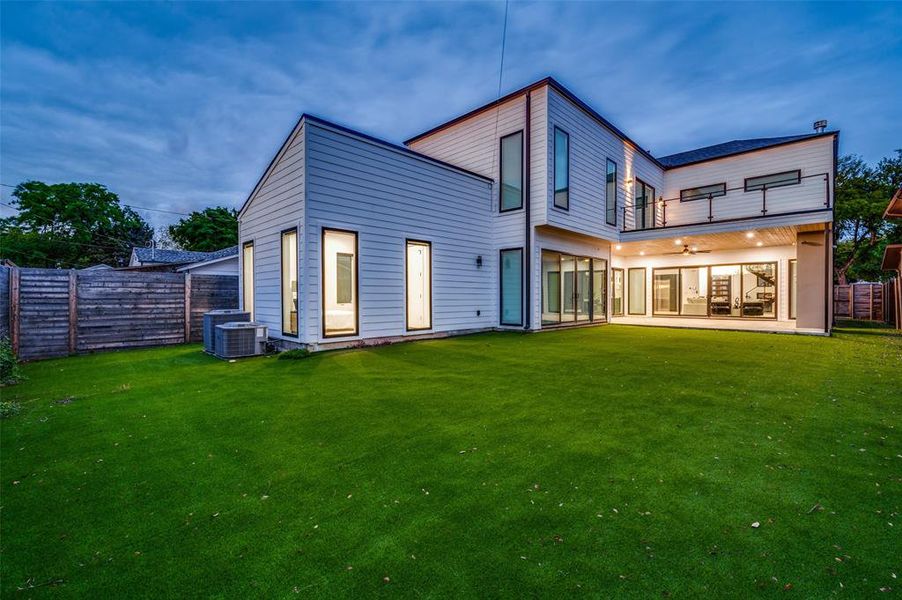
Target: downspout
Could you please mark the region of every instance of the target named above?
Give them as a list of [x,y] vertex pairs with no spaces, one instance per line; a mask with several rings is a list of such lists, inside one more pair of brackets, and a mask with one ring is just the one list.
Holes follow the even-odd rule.
[[532,311],[530,266],[532,261],[531,249],[530,192],[531,183],[530,172],[531,126],[531,92],[527,90],[525,102],[526,123],[525,130],[524,176],[525,180],[524,190],[525,212],[525,240],[524,273],[525,289],[524,294],[526,307],[524,325],[525,330],[529,330],[531,326],[531,315]]

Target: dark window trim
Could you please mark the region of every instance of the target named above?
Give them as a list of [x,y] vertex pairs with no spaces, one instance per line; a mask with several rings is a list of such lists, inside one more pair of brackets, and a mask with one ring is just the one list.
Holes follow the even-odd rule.
[[[405,283],[405,327],[407,332],[416,331],[427,331],[433,329],[433,260],[432,241],[409,238],[405,239],[404,265],[405,273],[404,277]],[[407,303],[409,298],[408,291],[409,284],[408,255],[408,248],[411,244],[428,246],[429,250],[429,323],[428,327],[421,327],[411,328],[409,322],[409,311]]]
[[[680,202],[689,202],[706,199],[710,196],[711,198],[725,196],[727,192],[726,189],[726,182],[720,183],[706,184],[680,190]],[[710,187],[714,187],[715,186],[720,186],[723,188],[718,192],[699,195],[686,198],[683,197],[683,193],[695,189]]]
[[787,306],[788,318],[791,320],[797,320],[797,314],[793,315],[792,305],[794,297],[793,290],[793,274],[798,278],[798,258],[793,259],[789,259],[787,272],[788,278],[788,308]]
[[[299,228],[297,226],[290,228],[280,231],[280,308],[281,334],[284,336],[298,338],[300,337],[301,321],[301,312],[300,310],[301,296],[299,272],[295,274],[297,278],[298,288],[297,333],[293,333],[285,329],[284,292],[283,288],[284,282],[284,238],[286,234],[294,233],[296,246],[300,243]],[[300,269],[300,253],[298,248],[296,248],[297,260],[297,268]]]
[[[321,227],[320,259],[321,267],[320,289],[321,303],[321,331],[323,339],[352,337],[359,336],[360,328],[359,324],[360,312],[359,277],[359,265],[360,261],[359,246],[359,231],[330,227]],[[355,255],[354,266],[355,331],[351,333],[346,332],[327,334],[326,327],[325,266],[325,238],[327,232],[353,234],[355,242],[354,251]]]
[[[647,304],[647,267],[631,267],[627,269],[627,280],[625,283],[625,291],[629,291],[625,296],[627,300],[627,315],[648,315]],[[630,274],[634,271],[639,271],[643,271],[643,312],[633,312],[630,308],[631,293],[630,286]]]
[[[617,208],[618,186],[618,180],[619,166],[616,161],[606,156],[605,185],[605,220],[606,224],[616,227],[617,223]],[[608,197],[607,188],[608,181],[607,180],[608,173],[607,169],[608,165],[614,165],[614,178],[613,211],[609,210],[609,206],[610,198]],[[610,212],[613,212],[613,221],[608,220]]]
[[[774,321],[779,320],[779,261],[774,260],[735,262],[708,264],[698,264],[652,267],[652,284],[654,284],[655,271],[675,269],[679,269],[679,285],[678,314],[664,313],[656,313],[654,309],[654,285],[652,285],[653,298],[652,316],[685,318],[690,319],[711,319],[738,320],[736,319],[759,321],[769,320]],[[713,267],[739,266],[740,270],[747,265],[755,264],[774,264],[774,276],[775,280],[774,291],[774,317],[750,317],[726,315],[711,316],[710,305],[712,278],[712,272]],[[682,315],[682,269],[697,269],[699,268],[707,268],[708,295],[706,305],[706,315]],[[740,287],[739,294],[741,304],[744,296],[744,287],[740,278]]]
[[[565,322],[562,318],[563,314],[563,301],[559,312],[561,319],[557,323],[549,324],[541,324],[541,328],[556,328],[572,326],[584,326],[588,324],[604,324],[608,322],[607,313],[609,296],[608,286],[611,271],[613,270],[608,259],[590,255],[575,254],[568,251],[563,251],[547,247],[539,247],[540,262],[543,253],[559,254],[559,264],[563,256],[568,256],[574,259],[586,259],[590,261],[590,278],[589,282],[590,294],[594,292],[594,267],[595,261],[601,261],[605,263],[606,280],[605,291],[605,313],[599,320],[594,314],[594,299],[590,298],[589,307],[589,319],[585,321],[574,320]],[[541,312],[544,312],[544,295],[540,299]],[[563,290],[563,269],[561,269],[561,285]],[[541,285],[542,290],[544,294],[544,285]]]
[[[499,270],[499,324],[503,326],[523,326],[524,309],[523,302],[524,296],[523,292],[524,274],[524,252],[523,247],[511,247],[509,248],[503,248],[499,249],[499,262],[498,266]],[[502,273],[503,271],[503,256],[505,252],[512,252],[517,250],[520,254],[520,300],[521,308],[520,321],[515,323],[503,321],[504,292],[504,285]]]
[[[674,317],[681,316],[682,284],[681,268],[694,268],[690,266],[684,267],[674,266],[676,267],[652,267],[652,316],[665,316]],[[677,308],[676,313],[667,313],[657,312],[655,304],[656,297],[655,292],[655,278],[658,271],[667,271],[670,270],[676,270],[677,280]]]
[[[569,212],[570,198],[570,168],[571,164],[570,147],[570,137],[568,132],[556,125],[554,127],[552,143],[553,157],[552,182],[552,206],[557,209]],[[567,172],[567,186],[561,190],[567,192],[567,206],[560,206],[557,202],[556,192],[558,191],[556,186],[557,160],[556,143],[558,130],[566,136]]]
[[643,205],[643,212],[642,227],[637,229],[647,230],[656,228],[656,189],[652,186],[637,176],[636,175],[634,183],[633,213],[634,217],[634,228],[637,221],[636,217],[638,206],[635,190],[637,185],[641,185],[644,189],[644,194],[651,190],[651,201],[650,206],[652,210],[653,218],[653,223],[652,227],[645,227],[646,213],[649,207],[648,199],[645,195],[645,201]]
[[[760,175],[745,178],[743,188],[745,192],[756,191],[760,191],[800,184],[801,182],[801,170],[799,169],[787,171]],[[749,190],[749,181],[755,179],[766,177],[771,177],[791,174],[795,174],[795,181],[789,181],[781,183],[769,184],[752,184],[756,186]]]
[[[525,180],[524,141],[524,129],[516,131],[499,138],[499,171],[498,175],[499,185],[498,201],[499,213],[509,213],[523,209],[524,203],[525,186],[526,184]],[[516,135],[521,135],[520,154],[520,181],[521,186],[520,191],[520,204],[516,207],[504,209],[502,206],[504,183],[503,178],[503,140]]]
[[255,289],[256,278],[255,259],[256,257],[254,239],[242,243],[241,266],[242,266],[241,277],[242,284],[241,295],[243,311],[247,311],[246,293],[245,284],[245,251],[249,246],[252,250],[253,257],[251,265],[251,287],[254,291],[254,305],[250,309],[252,321],[256,316],[255,304],[256,302],[256,287]]
[[[625,292],[627,283],[624,268],[619,268],[611,267],[611,291],[610,295],[611,299],[611,313],[612,317],[619,316],[624,316],[624,308],[626,296]],[[615,270],[621,272],[621,279],[622,283],[621,292],[621,309],[619,313],[615,313],[613,300],[614,296],[614,274]]]

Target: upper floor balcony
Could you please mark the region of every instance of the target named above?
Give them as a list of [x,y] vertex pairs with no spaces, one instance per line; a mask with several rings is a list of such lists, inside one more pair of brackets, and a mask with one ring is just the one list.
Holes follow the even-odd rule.
[[727,188],[725,184],[710,185],[681,192],[680,197],[651,199],[626,204],[622,208],[622,231],[638,231],[736,221],[785,215],[801,214],[832,209],[831,176],[828,172],[802,176],[798,170],[780,174],[781,178],[758,182],[754,178],[746,179],[741,187]]

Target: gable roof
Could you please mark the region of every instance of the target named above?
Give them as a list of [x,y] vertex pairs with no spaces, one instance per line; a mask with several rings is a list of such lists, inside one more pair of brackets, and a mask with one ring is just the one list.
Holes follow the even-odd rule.
[[477,173],[413,150],[405,146],[390,142],[385,140],[335,123],[308,113],[302,113],[289,134],[265,169],[240,208],[238,214],[239,219],[267,177],[299,131],[301,126],[306,122],[330,128],[370,142],[406,154],[487,182],[492,183],[493,179]]
[[675,168],[706,161],[782,145],[822,137],[835,135],[839,132],[824,132],[818,133],[766,138],[740,139],[665,156],[657,159],[666,169]]
[[630,138],[622,131],[598,113],[555,79],[549,76],[510,93],[502,97],[443,123],[429,130],[414,136],[405,141],[405,145],[409,145],[417,141],[493,108],[530,91],[546,86],[553,89],[582,110],[589,116],[622,140],[630,145],[638,152],[658,166],[662,166],[655,157]]
[[237,245],[211,252],[199,252],[180,250],[165,249],[138,247],[133,247],[133,255],[135,259],[143,264],[170,264],[189,263],[206,261],[238,254],[238,246]]
[[902,218],[902,187],[899,187],[891,199],[884,213],[884,219],[897,218]]

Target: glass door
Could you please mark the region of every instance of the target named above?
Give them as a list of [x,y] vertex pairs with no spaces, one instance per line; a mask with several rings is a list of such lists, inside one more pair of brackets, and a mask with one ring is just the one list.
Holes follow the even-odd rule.
[[575,276],[576,268],[576,260],[573,256],[561,255],[562,297],[562,309],[561,322],[572,322],[576,320],[576,280]]
[[591,314],[591,302],[592,298],[591,287],[591,262],[589,258],[580,257],[576,259],[576,294],[575,301],[577,321],[589,321]]
[[592,259],[593,272],[592,275],[592,321],[604,321],[606,318],[606,290],[607,286],[606,275],[606,261],[602,259]]
[[615,316],[623,316],[623,308],[624,274],[623,269],[616,269],[612,269],[612,314]]

